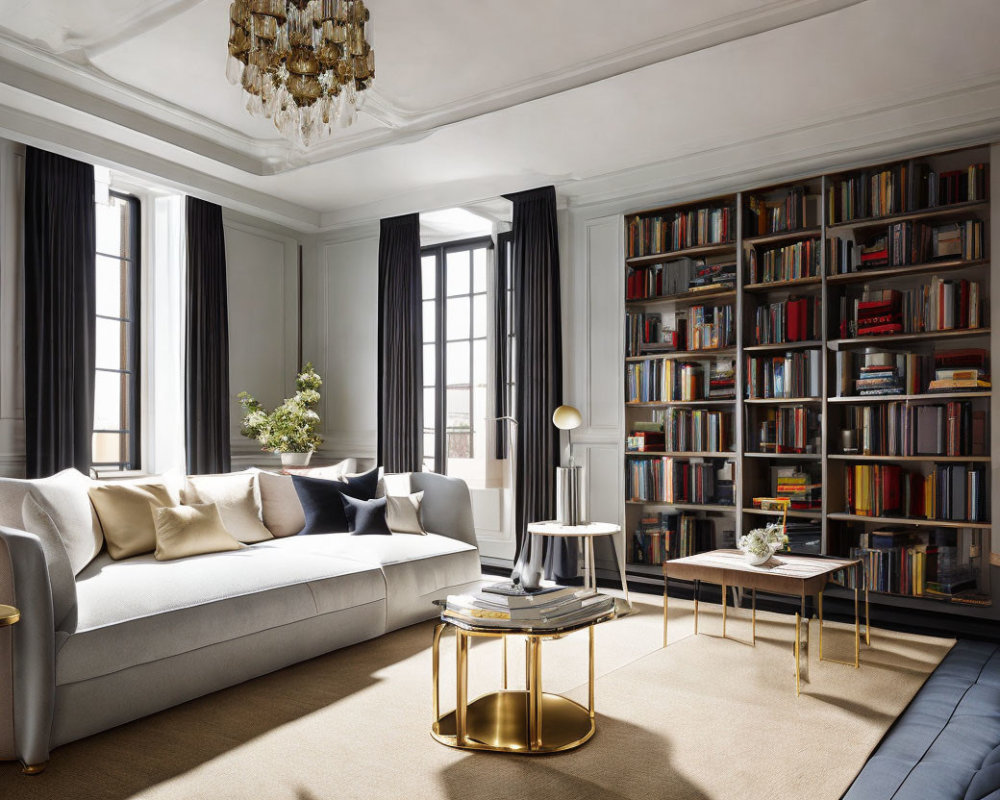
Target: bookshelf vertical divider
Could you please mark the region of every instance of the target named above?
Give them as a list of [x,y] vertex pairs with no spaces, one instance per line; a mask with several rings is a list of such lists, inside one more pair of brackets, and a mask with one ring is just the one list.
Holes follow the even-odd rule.
[[[643,345],[661,341],[641,339],[637,350],[626,355],[640,356],[625,361],[643,363],[644,379],[651,379],[655,360],[663,371],[693,364],[705,387],[690,396],[652,398],[652,402],[626,402],[624,416],[627,436],[641,415],[650,414],[676,426],[683,423],[689,440],[695,436],[695,425],[710,426],[709,412],[722,411],[717,423],[722,427],[730,408],[732,445],[721,439],[715,448],[708,444],[707,432],[699,447],[662,446],[655,453],[643,444],[651,440],[638,438],[627,443],[624,464],[626,476],[625,530],[630,552],[639,553],[648,518],[664,539],[658,546],[667,551],[664,514],[644,507],[671,508],[678,512],[678,531],[686,514],[714,520],[711,534],[712,546],[731,546],[734,542],[721,540],[719,523],[733,525],[735,537],[770,520],[753,502],[755,496],[778,494],[781,488],[805,500],[788,517],[807,524],[801,526],[823,554],[846,556],[851,547],[869,548],[868,526],[877,532],[896,524],[902,544],[890,553],[902,553],[902,569],[912,583],[920,549],[917,543],[953,551],[949,558],[960,561],[967,556],[969,574],[979,570],[974,592],[980,599],[958,598],[958,589],[944,598],[938,590],[938,608],[947,607],[952,613],[976,613],[974,604],[989,605],[989,552],[991,548],[991,519],[989,489],[993,479],[990,455],[974,455],[978,451],[965,442],[972,441],[963,416],[960,425],[962,438],[946,449],[918,449],[900,431],[881,430],[878,449],[865,450],[847,449],[840,429],[854,429],[860,437],[858,409],[869,415],[901,414],[915,443],[920,413],[913,406],[934,405],[941,413],[942,404],[959,397],[964,404],[953,404],[971,419],[978,404],[988,400],[985,425],[990,436],[990,412],[996,404],[990,391],[977,397],[974,393],[936,396],[921,376],[915,393],[901,394],[899,388],[878,391],[879,396],[869,399],[870,392],[854,386],[854,379],[871,376],[878,366],[868,366],[858,374],[854,370],[860,363],[881,364],[904,358],[931,363],[934,352],[952,356],[951,348],[963,348],[963,336],[972,338],[974,346],[979,338],[992,338],[989,316],[991,290],[989,234],[991,217],[988,197],[979,187],[984,175],[975,173],[989,163],[990,146],[986,145],[902,158],[870,167],[856,166],[818,176],[794,177],[775,184],[700,200],[694,199],[672,206],[625,214],[626,321],[633,326],[638,318],[645,336],[651,325],[649,319],[659,314],[654,331],[666,330],[668,318],[679,330],[683,319],[691,331],[695,306],[701,306],[705,320],[710,312],[729,304],[733,336],[721,356],[725,360],[733,353],[734,394],[731,401],[719,398],[712,386],[721,354],[697,348],[693,339],[669,352],[667,344],[646,349]],[[859,474],[870,474],[860,465],[885,462],[884,473],[897,461],[914,473],[896,472],[898,485],[932,481],[950,463],[966,471],[966,510],[962,512],[954,482],[943,489],[958,516],[946,516],[935,499],[934,516],[911,513],[921,505],[895,505],[897,516],[879,516],[870,510],[855,513],[856,494],[850,501],[845,492]],[[969,330],[927,321],[932,318],[926,307],[918,305],[906,312],[917,317],[915,324],[908,315],[901,335],[863,328],[856,304],[859,289],[863,300],[871,289],[878,297],[916,291],[910,286],[932,285],[937,274],[943,274],[942,284],[950,282],[957,321],[959,313],[970,314],[972,294],[959,296],[959,288],[964,292],[981,291],[982,309],[977,329],[968,318]],[[629,486],[636,469],[651,470],[658,456],[663,476],[682,468],[683,480],[708,472],[716,497],[699,496],[698,502],[673,503],[650,499]],[[703,229],[713,231],[712,213],[728,207],[735,217],[721,235],[699,233],[691,239],[692,220],[704,213],[710,221]],[[875,601],[927,609],[928,599],[920,591],[874,594]],[[666,288],[666,276],[672,269],[685,269],[689,277],[698,274],[700,283],[684,283],[684,291],[658,291],[657,274]],[[894,246],[901,260],[866,261],[861,252],[869,252],[872,239],[880,236],[889,241],[889,253]],[[939,232],[950,226],[963,231],[961,255],[956,257],[937,245]],[[720,505],[719,467],[731,460],[733,473],[732,506]],[[654,562],[630,563],[629,570],[648,581],[663,580]],[[973,480],[984,480],[978,466],[986,467],[987,496],[980,499],[972,490]],[[852,333],[844,334],[845,304],[855,303]],[[981,257],[969,256],[965,243],[976,236],[981,236]],[[735,275],[730,285],[722,274],[718,264],[730,264],[730,255],[735,262]],[[839,351],[857,354],[855,364],[845,376],[840,375],[848,356],[838,356]],[[781,392],[761,388],[761,383],[773,379],[776,388],[779,368],[784,385]],[[931,192],[946,192],[946,178],[956,181],[953,195],[931,199]],[[629,280],[640,275],[648,287],[637,294]],[[928,235],[932,231],[933,248],[925,250],[917,237]],[[649,231],[666,228],[666,238],[654,240]],[[697,527],[699,547],[710,546],[702,537],[702,527]],[[712,464],[697,471],[691,460]],[[790,428],[795,441],[790,445],[780,436],[787,436]],[[680,221],[687,223],[687,234],[676,238],[677,230],[685,230]],[[968,224],[986,229],[980,233],[970,232]],[[850,388],[841,397],[841,385],[846,379]],[[683,499],[693,496],[695,489],[685,488]],[[984,514],[977,519],[975,510],[981,502]],[[871,353],[891,360],[867,360]],[[851,247],[846,263],[842,250],[833,249]],[[703,283],[706,273],[713,284],[710,288]],[[713,323],[718,327],[719,315],[713,312]],[[906,456],[887,455],[892,452],[905,452]],[[690,415],[670,410],[687,409]],[[630,390],[626,374],[626,400]],[[886,491],[881,483],[875,494]],[[633,319],[629,312],[645,315]],[[805,483],[805,493],[796,487]],[[917,259],[916,252],[929,254]],[[692,542],[696,524],[691,525]],[[809,427],[818,421],[818,430]],[[760,326],[770,326],[764,334]],[[939,599],[952,600],[941,605]]]

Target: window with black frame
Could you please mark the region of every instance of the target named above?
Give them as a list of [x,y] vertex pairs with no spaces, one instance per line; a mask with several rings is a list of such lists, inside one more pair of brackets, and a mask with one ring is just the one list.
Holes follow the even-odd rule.
[[98,202],[96,208],[96,366],[92,466],[100,472],[139,469],[139,258],[140,204],[136,197],[111,192],[107,202]]
[[488,301],[489,255],[493,245],[491,238],[486,237],[422,248],[424,405],[423,440],[424,470],[452,474],[456,461],[484,457],[488,400],[488,328],[490,319]]

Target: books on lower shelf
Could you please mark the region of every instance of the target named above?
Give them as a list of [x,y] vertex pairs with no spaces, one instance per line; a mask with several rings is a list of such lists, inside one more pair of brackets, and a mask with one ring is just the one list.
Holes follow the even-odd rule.
[[664,456],[631,459],[627,467],[626,482],[626,494],[632,501],[689,504],[732,504],[732,479],[717,478],[718,465],[711,461],[700,461]]
[[748,258],[748,282],[752,284],[788,281],[817,276],[819,272],[819,263],[820,243],[818,239],[809,238],[795,243],[764,249],[751,248]]
[[442,618],[484,627],[553,627],[564,626],[587,620],[606,612],[611,612],[615,606],[613,597],[578,587],[557,587],[551,591],[543,590],[526,600],[529,595],[507,595],[483,588],[480,592],[460,595],[448,595]]
[[761,412],[762,416],[756,425],[747,425],[747,452],[772,453],[811,453],[818,452],[820,412],[816,409],[799,405],[767,407]]
[[665,262],[627,268],[626,281],[626,300],[652,299],[675,296],[698,290],[734,288],[736,280],[736,262],[720,263],[707,263],[703,260],[681,258]]
[[805,298],[790,297],[786,300],[758,306],[754,313],[754,326],[750,336],[753,345],[776,344],[809,340],[818,340],[822,338],[821,297]]
[[645,513],[638,523],[629,543],[628,562],[637,564],[660,565],[665,560],[685,557],[713,548],[714,522],[708,519],[698,518],[693,515],[668,512]]
[[770,475],[770,498],[753,497],[754,508],[766,508],[766,500],[773,498],[783,498],[789,501],[788,506],[789,510],[812,510],[821,508],[822,483],[814,467],[799,465],[771,466]]
[[[686,317],[685,340],[690,351],[711,350],[729,347],[735,344],[734,308],[732,305],[710,306],[697,305],[690,308]],[[678,326],[682,323],[678,314]]]
[[975,409],[971,401],[953,401],[943,404],[912,405],[906,402],[893,402],[870,406],[856,406],[846,409],[844,428],[858,431],[858,451],[864,455],[907,456],[982,456],[987,454],[988,422],[986,409]]
[[631,362],[626,365],[626,402],[652,402],[689,401],[733,398],[735,381],[731,359],[722,358],[721,362],[650,358],[646,360]]
[[835,383],[837,396],[913,395],[928,392],[942,392],[986,390],[990,388],[987,351],[981,348],[972,348],[938,351],[931,355],[887,351],[874,348],[866,348],[865,352],[837,351],[835,362]]
[[928,283],[909,289],[873,289],[866,285],[860,297],[840,297],[840,338],[917,333],[979,328],[983,324],[980,281],[949,280],[934,276]]
[[823,354],[819,349],[808,349],[770,356],[749,356],[746,361],[746,396],[752,399],[818,397],[822,394],[822,376]]
[[986,507],[989,490],[986,470],[980,466],[959,464],[937,465],[926,475],[913,471],[907,471],[895,464],[860,464],[845,467],[845,504],[849,513],[866,516],[977,522],[986,522]]
[[[850,557],[863,560],[865,578],[868,590],[915,596],[926,595],[948,597],[975,589],[977,584],[972,564],[960,562],[956,545],[957,531],[939,529],[923,533],[894,528],[881,528],[859,535],[859,545],[850,549]],[[849,570],[846,586],[854,589],[854,573]]]

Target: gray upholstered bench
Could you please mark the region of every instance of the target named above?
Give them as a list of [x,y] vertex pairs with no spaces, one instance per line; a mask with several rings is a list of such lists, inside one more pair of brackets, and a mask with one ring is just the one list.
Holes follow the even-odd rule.
[[1000,800],[1000,646],[979,642],[961,641],[950,652],[891,729],[845,795],[844,800]]

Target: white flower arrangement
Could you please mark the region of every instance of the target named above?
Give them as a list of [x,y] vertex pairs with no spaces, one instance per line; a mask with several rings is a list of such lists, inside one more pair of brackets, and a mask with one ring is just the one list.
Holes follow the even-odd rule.
[[739,538],[738,545],[739,549],[758,558],[769,557],[773,552],[787,543],[788,539],[782,524],[770,523],[763,528],[755,528]]

